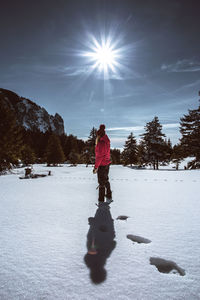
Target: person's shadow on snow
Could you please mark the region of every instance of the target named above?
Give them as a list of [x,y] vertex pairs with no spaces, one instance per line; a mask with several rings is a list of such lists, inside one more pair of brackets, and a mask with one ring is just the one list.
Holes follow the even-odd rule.
[[88,218],[89,223],[90,227],[87,236],[87,247],[88,251],[84,258],[85,263],[90,270],[90,278],[94,284],[99,284],[106,280],[107,273],[104,267],[106,263],[107,258],[111,255],[111,253],[116,246],[116,241],[114,241],[115,236],[114,225],[114,221],[112,218],[109,205],[105,203],[102,203],[97,210],[95,216]]

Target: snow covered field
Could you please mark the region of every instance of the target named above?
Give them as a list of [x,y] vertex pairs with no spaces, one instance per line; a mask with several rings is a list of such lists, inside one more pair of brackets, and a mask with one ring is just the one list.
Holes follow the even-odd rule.
[[[35,299],[93,299],[152,299],[200,299],[200,198],[199,194],[200,178],[200,171],[196,170],[191,171],[185,170],[135,170],[127,167],[117,166],[111,166],[110,173],[110,179],[114,202],[110,204],[110,210],[105,206],[99,208],[95,205],[98,193],[96,175],[92,175],[92,167],[79,166],[75,167],[64,166],[51,168],[40,165],[34,165],[35,173],[43,173],[47,174],[47,170],[51,170],[53,175],[42,178],[21,180],[18,177],[24,173],[23,169],[16,169],[12,175],[0,176],[0,300]],[[98,254],[87,254],[88,249],[91,253],[92,241]],[[128,216],[128,220],[119,220],[120,215]],[[162,266],[163,261],[158,259],[170,260]],[[145,243],[146,239],[151,243]]]

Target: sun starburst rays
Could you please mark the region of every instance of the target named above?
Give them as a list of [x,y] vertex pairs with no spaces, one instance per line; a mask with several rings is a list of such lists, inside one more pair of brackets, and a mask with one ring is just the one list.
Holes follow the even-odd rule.
[[108,78],[110,74],[117,74],[119,71],[119,65],[120,67],[119,61],[122,57],[121,49],[120,48],[116,48],[117,44],[117,42],[112,42],[111,38],[109,36],[106,40],[106,37],[102,38],[100,42],[99,42],[94,36],[90,37],[90,41],[88,43],[88,51],[81,52],[81,56],[87,57],[87,62],[93,72],[95,70],[104,75],[104,78]]

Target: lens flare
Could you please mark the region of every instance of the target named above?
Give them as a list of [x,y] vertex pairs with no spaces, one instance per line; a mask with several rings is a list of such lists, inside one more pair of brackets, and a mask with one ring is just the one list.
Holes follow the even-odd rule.
[[88,46],[89,50],[87,51],[82,52],[82,56],[87,57],[88,59],[88,65],[90,65],[92,71],[96,70],[100,71],[99,72],[104,74],[104,77],[109,77],[109,74],[116,74],[119,68],[120,68],[120,64],[119,62],[122,57],[121,48],[117,48],[117,42],[113,43],[110,37],[106,39],[105,37],[103,38],[99,41],[95,38],[92,36],[90,36],[90,41],[88,42]]
[[87,53],[87,55],[94,63],[95,68],[97,68],[101,71],[107,72],[109,69],[113,71],[114,73],[114,67],[116,66],[117,62],[117,54],[115,50],[113,50],[111,46],[110,47],[108,43],[104,44],[101,45],[99,43],[96,48],[93,49],[93,52],[91,52]]
[[132,60],[135,45],[131,44],[127,44],[126,39],[124,34],[118,32],[114,29],[110,28],[106,33],[99,30],[99,34],[95,35],[91,34],[91,32],[86,32],[86,35],[84,39],[80,39],[81,43],[80,50],[76,50],[75,55],[80,58],[81,57],[85,59],[81,61],[83,67],[85,78],[92,76],[94,76],[98,79],[102,79],[106,81],[111,80],[121,80],[126,77],[132,75],[132,71],[129,67],[130,63],[130,56]]
[[105,46],[101,47],[103,48],[98,49],[95,55],[94,56],[98,62],[100,66],[104,67],[102,68],[107,68],[107,66],[111,66],[114,62],[114,54],[111,49]]

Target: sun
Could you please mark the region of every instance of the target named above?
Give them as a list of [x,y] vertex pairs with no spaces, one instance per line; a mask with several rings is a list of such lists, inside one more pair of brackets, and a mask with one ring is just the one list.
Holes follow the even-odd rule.
[[75,55],[82,58],[81,62],[83,66],[84,73],[86,78],[93,76],[98,79],[106,81],[113,80],[121,80],[126,77],[133,73],[130,67],[130,58],[133,59],[133,55],[136,45],[132,43],[127,44],[127,39],[125,38],[125,34],[118,32],[115,29],[111,28],[106,33],[99,30],[99,33],[95,35],[90,32],[86,32],[84,39],[80,39],[81,43],[80,46],[80,50],[75,50]]
[[110,72],[115,73],[117,72],[117,68],[119,65],[118,61],[120,58],[120,53],[119,49],[115,48],[115,44],[113,43],[112,45],[112,42],[110,38],[105,38],[100,41],[99,42],[96,38],[92,37],[92,39],[89,45],[89,51],[84,51],[84,53],[82,53],[83,56],[88,58],[88,63],[91,64],[91,67],[94,71],[94,69],[98,69],[98,71],[105,73],[103,74],[107,74]]
[[109,69],[113,70],[115,65],[116,65],[116,56],[115,51],[112,50],[112,48],[105,44],[106,45],[99,45],[99,47],[97,47],[93,53],[90,53],[90,56],[94,61],[96,65],[100,70],[104,70],[105,71]]

